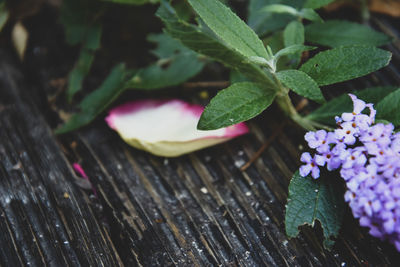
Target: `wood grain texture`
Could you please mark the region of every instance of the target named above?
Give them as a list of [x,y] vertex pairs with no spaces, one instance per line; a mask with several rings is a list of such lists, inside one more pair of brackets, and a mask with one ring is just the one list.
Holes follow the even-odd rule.
[[[45,85],[47,77],[42,77],[37,84],[28,84],[25,73],[5,49],[0,52],[0,266],[7,266],[344,266],[392,266],[399,262],[400,256],[391,245],[370,237],[347,212],[343,229],[332,252],[321,248],[321,233],[305,227],[299,238],[288,240],[284,232],[284,207],[286,202],[289,179],[298,166],[304,131],[289,122],[274,143],[243,173],[239,169],[257,150],[280,124],[283,117],[274,107],[251,123],[251,134],[226,143],[178,158],[168,159],[153,156],[128,146],[100,120],[83,130],[60,137],[53,136],[51,128],[57,123],[56,115],[47,107]],[[365,79],[359,79],[345,86],[359,88],[377,84],[394,84],[399,77],[399,57],[395,56],[390,67]],[[90,178],[91,185],[84,184],[71,168],[72,162],[79,162]],[[388,47],[398,54],[396,46]],[[389,27],[386,21],[380,21],[385,27]]]

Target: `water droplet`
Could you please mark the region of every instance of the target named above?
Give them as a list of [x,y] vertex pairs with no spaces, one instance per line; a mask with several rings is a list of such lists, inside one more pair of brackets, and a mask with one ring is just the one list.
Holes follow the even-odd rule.
[[206,187],[202,187],[200,190],[203,194],[207,194],[208,192],[207,188]]
[[245,153],[241,150],[239,150],[238,153],[239,156],[243,156],[244,154]]
[[244,194],[247,196],[251,196],[253,194],[249,191],[248,191]]
[[69,244],[69,242],[67,241],[62,242],[65,244]]
[[313,190],[317,193],[319,190],[317,189]]
[[169,162],[169,160],[168,159],[164,159],[163,163],[165,167],[166,166],[167,166]]
[[342,267],[346,266],[346,262],[342,262],[341,265]]
[[245,163],[246,162],[242,159],[238,159],[240,160],[235,160],[235,162],[234,163],[237,168],[238,168],[242,167]]

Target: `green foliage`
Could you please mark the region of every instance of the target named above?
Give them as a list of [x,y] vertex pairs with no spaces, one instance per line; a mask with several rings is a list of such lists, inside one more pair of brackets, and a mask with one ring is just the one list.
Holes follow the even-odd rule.
[[165,34],[152,34],[148,36],[148,40],[158,44],[158,48],[151,52],[159,58],[157,62],[145,68],[139,70],[133,78],[127,83],[127,87],[139,89],[157,89],[170,86],[177,85],[185,81],[199,73],[203,68],[205,64],[205,61],[200,59],[200,56],[195,52],[185,47],[178,41]]
[[329,249],[333,246],[334,242],[331,238],[338,235],[342,221],[344,212],[344,205],[343,196],[337,192],[337,188],[330,178],[333,177],[320,177],[319,179],[315,180],[309,176],[305,177],[300,177],[298,170],[293,176],[289,186],[288,202],[286,207],[285,224],[286,233],[290,237],[296,237],[299,232],[298,227],[306,224],[314,226],[316,219],[320,222],[323,230],[323,234],[325,238],[324,242],[324,247]]
[[206,107],[202,115],[198,124],[198,128],[201,130],[211,130],[224,127],[248,120],[258,115],[272,103],[275,97],[275,93],[260,87],[256,83],[246,82],[242,82],[234,84],[218,93]]
[[305,4],[304,5],[305,8],[308,8],[317,9],[330,3],[336,1],[334,0],[307,0]]
[[277,75],[278,78],[284,85],[300,95],[315,101],[321,103],[325,102],[324,96],[322,94],[316,82],[304,72],[296,70],[283,70],[285,71],[278,72]]
[[125,89],[124,85],[129,72],[127,72],[124,64],[120,64],[113,68],[113,69],[109,75],[97,90],[86,96],[79,106],[81,110],[79,113],[73,115],[68,122],[54,132],[57,134],[62,134],[79,128],[91,122],[115,100]]
[[400,104],[400,88],[399,88],[394,91],[390,93],[386,96],[380,101],[378,103],[376,106],[377,114],[377,119],[387,120],[388,121],[392,122],[395,126],[399,126],[400,124],[400,114],[399,110]]
[[227,66],[243,74],[253,81],[261,83],[271,87],[273,84],[271,75],[269,73],[265,72],[258,66],[252,63],[237,51],[230,48],[210,34],[202,27],[190,24],[178,17],[174,9],[164,0],[156,13],[164,23],[168,34],[177,39],[189,48],[199,53],[221,62]]
[[[312,112],[306,118],[311,120],[333,126],[337,123],[334,121],[335,116],[339,116],[345,112],[352,112],[353,104],[348,94],[344,94],[340,96],[333,99]],[[397,87],[375,87],[353,92],[357,97],[369,103],[377,103],[391,93],[397,89]],[[381,113],[378,109],[378,117],[380,113]]]
[[89,72],[94,58],[94,53],[100,46],[102,27],[97,18],[103,12],[102,5],[99,5],[97,1],[87,1],[72,0],[68,1],[64,1],[61,10],[60,20],[64,26],[67,43],[71,45],[76,45],[80,44],[82,48],[77,62],[69,75],[68,80],[67,99],[71,102],[74,95],[81,90],[83,81],[85,77]]
[[331,20],[324,23],[314,23],[306,26],[305,30],[306,40],[310,42],[330,47],[334,47],[350,45],[365,45],[378,46],[389,43],[391,39],[385,34],[375,31],[369,27],[360,24],[347,21],[337,20]]
[[268,58],[269,56],[261,40],[257,36],[252,29],[248,27],[245,23],[224,5],[218,1],[212,0],[188,0],[193,8],[212,31],[227,44],[230,48],[235,50],[246,57],[259,56],[259,57]]
[[277,4],[270,4],[260,10],[263,12],[271,13],[284,14],[289,14],[298,18],[303,19],[303,18],[308,20],[315,21],[323,22],[323,21],[319,15],[312,9],[308,8],[304,8],[300,10],[298,10],[295,8],[289,5]]
[[291,5],[296,8],[301,7],[302,1],[286,0],[250,0],[249,7],[248,21],[247,22],[250,27],[259,35],[264,35],[285,27],[289,22],[293,20],[293,15],[287,14],[277,14],[272,12],[268,12],[262,11],[262,8],[268,5],[273,4],[286,4]]
[[305,39],[304,34],[304,28],[303,24],[298,21],[291,21],[286,27],[283,33],[283,38],[285,47],[287,47],[298,44],[300,45],[304,44]]
[[365,46],[350,46],[346,47],[341,47],[321,52],[309,60],[303,65],[301,66],[300,70],[306,73],[316,81],[320,85],[328,85],[352,79],[366,75],[383,67],[389,64],[391,58],[391,54],[390,52],[373,47]]
[[0,32],[6,23],[9,17],[9,13],[6,7],[6,5],[5,1],[0,1]]

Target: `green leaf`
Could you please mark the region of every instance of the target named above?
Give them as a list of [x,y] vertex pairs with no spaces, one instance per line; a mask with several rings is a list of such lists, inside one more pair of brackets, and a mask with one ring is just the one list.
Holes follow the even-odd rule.
[[268,58],[269,56],[262,42],[251,28],[227,7],[218,1],[216,0],[188,0],[193,8],[212,31],[220,38],[231,48],[237,51],[246,57],[256,56]]
[[81,90],[82,84],[85,77],[89,72],[94,58],[94,53],[100,46],[102,31],[102,27],[98,20],[99,15],[102,11],[102,5],[100,5],[95,1],[91,0],[87,1],[70,0],[68,1],[64,1],[61,10],[61,14],[60,18],[65,30],[66,39],[68,44],[73,45],[81,44],[82,46],[79,58],[73,69],[71,71],[68,78],[67,98],[70,103],[74,95]]
[[280,4],[273,4],[266,6],[260,10],[263,12],[268,12],[282,14],[289,14],[294,16],[298,16],[299,14],[298,10],[292,7],[292,6]]
[[285,47],[287,47],[298,44],[300,45],[304,44],[304,28],[303,24],[298,21],[293,21],[287,25],[283,33],[283,38]]
[[94,53],[100,46],[101,35],[102,29],[100,25],[95,25],[95,26],[88,28],[86,37],[77,62],[72,70],[69,75],[68,80],[67,98],[70,103],[73,97],[77,92],[81,90],[83,81],[85,77],[89,72],[94,59]]
[[[347,112],[351,112],[353,109],[353,105],[351,100],[347,93],[342,95],[331,100],[314,111],[305,117],[308,119],[329,125],[336,125],[335,116],[341,116],[342,113]],[[368,103],[377,103],[391,93],[397,89],[397,87],[374,87],[358,91],[352,92],[354,94],[359,98]],[[379,111],[377,115],[379,115]]]
[[250,0],[249,7],[248,21],[247,22],[250,27],[259,35],[263,35],[269,33],[277,31],[279,29],[283,28],[294,18],[292,15],[282,14],[276,14],[269,12],[261,11],[262,8],[268,5],[280,3],[285,4],[291,4],[297,8],[301,6],[297,1],[289,0],[285,1],[277,0]]
[[67,97],[68,101],[71,102],[74,95],[82,88],[82,84],[85,77],[89,72],[94,58],[94,55],[92,51],[86,49],[82,49],[78,60],[74,67],[69,74],[68,78],[68,82]]
[[288,202],[286,207],[285,224],[286,234],[292,238],[297,236],[299,231],[298,227],[306,224],[314,226],[316,219],[320,222],[323,230],[323,234],[325,239],[323,243],[325,248],[331,248],[335,242],[330,238],[337,237],[341,226],[344,212],[344,202],[343,195],[339,194],[336,187],[332,182],[331,177],[320,177],[319,179],[315,180],[309,176],[305,177],[300,177],[298,170],[293,176],[289,186],[289,191]]
[[274,85],[271,74],[262,70],[259,66],[253,64],[242,55],[236,51],[226,46],[218,40],[217,40],[206,32],[203,32],[203,28],[190,24],[185,21],[178,18],[175,11],[166,1],[162,1],[161,5],[156,14],[164,23],[166,27],[165,29],[172,37],[177,39],[189,48],[201,54],[203,54],[216,60],[224,64],[230,68],[240,72],[252,80],[273,88]]
[[101,85],[100,87],[90,94],[83,99],[79,106],[81,110],[79,113],[75,114],[62,126],[55,131],[56,134],[62,134],[79,128],[91,122],[119,96],[125,89],[126,76],[129,76],[124,64],[119,64],[113,68],[109,75]]
[[9,17],[9,13],[6,7],[6,3],[4,2],[0,2],[0,31],[1,33],[2,29],[6,23]]
[[[303,45],[304,43],[304,27],[302,23],[298,21],[295,20],[288,24],[283,32],[283,38],[285,47],[289,47],[293,45]],[[290,64],[291,66],[296,67],[297,67],[301,60],[301,58],[302,52],[298,52],[288,57],[292,64]]]
[[327,85],[344,81],[363,76],[368,74],[388,65],[391,58],[391,54],[390,52],[373,47],[365,46],[349,46],[347,47],[341,47],[321,52],[309,60],[301,66],[300,70],[306,73],[316,81],[320,86]]
[[115,3],[120,4],[138,5],[141,5],[149,3],[156,3],[160,1],[158,0],[102,0],[102,1]]
[[205,64],[205,61],[200,59],[198,54],[182,45],[180,42],[165,34],[149,35],[148,40],[158,44],[158,48],[151,52],[159,58],[157,62],[145,68],[139,70],[133,78],[125,86],[138,89],[157,89],[180,84],[199,73],[203,68]]
[[310,8],[303,8],[300,12],[300,17],[311,21],[324,22],[317,12]]
[[300,45],[296,44],[298,45],[293,45],[285,48],[277,52],[274,56],[277,60],[278,58],[283,56],[290,55],[303,52],[306,51],[315,49],[317,47],[315,47]]
[[308,8],[317,9],[330,3],[336,1],[334,0],[307,0],[305,4],[304,5],[305,8]]
[[276,74],[278,78],[284,85],[292,90],[296,93],[300,95],[315,101],[321,103],[325,102],[324,96],[322,94],[320,89],[315,81],[305,73],[297,70],[287,70],[279,72]]
[[198,124],[198,129],[203,130],[210,130],[217,129],[239,123],[251,119],[259,114],[271,104],[275,97],[275,93],[261,88],[257,84],[248,82],[242,82],[234,84],[218,93],[210,102],[206,107],[202,115]]
[[363,45],[380,46],[388,43],[392,40],[390,37],[382,33],[375,31],[367,26],[347,21],[337,20],[331,20],[324,23],[316,23],[306,26],[305,31],[307,41],[318,44],[330,47],[334,47],[350,45]]
[[396,126],[400,125],[400,88],[398,88],[398,89],[393,92],[392,92],[385,97],[380,101],[378,103],[376,106],[377,114],[377,118],[379,119],[386,120],[391,122]]

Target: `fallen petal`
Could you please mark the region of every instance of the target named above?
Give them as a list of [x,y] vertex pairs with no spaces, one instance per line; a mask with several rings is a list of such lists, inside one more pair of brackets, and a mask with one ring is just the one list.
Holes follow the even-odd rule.
[[197,124],[204,108],[202,106],[189,104],[179,100],[141,100],[127,103],[111,110],[106,118],[108,125],[119,133],[122,138],[129,144],[135,147],[159,156],[174,157],[220,143],[249,132],[248,127],[243,123],[216,130],[206,131],[197,130]]

